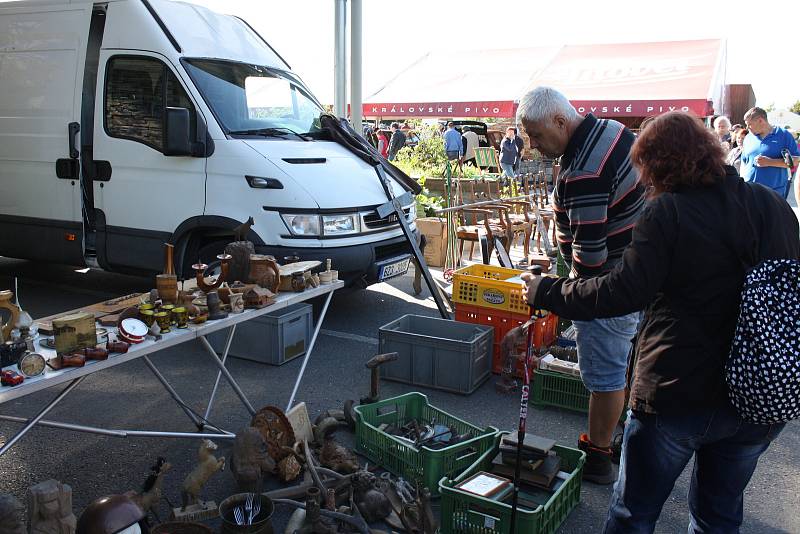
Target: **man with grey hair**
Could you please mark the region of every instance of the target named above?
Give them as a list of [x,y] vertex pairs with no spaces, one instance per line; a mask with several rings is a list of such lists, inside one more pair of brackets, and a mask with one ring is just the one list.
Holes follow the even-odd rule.
[[[633,227],[644,205],[644,189],[629,159],[629,153],[635,135],[617,121],[596,118],[591,113],[582,118],[564,95],[550,87],[538,87],[523,95],[518,108],[517,121],[522,125],[530,139],[530,146],[550,158],[561,158],[561,171],[555,179],[553,198],[559,249],[570,270],[570,277],[587,279],[604,274],[620,262],[624,250],[631,241]],[[613,433],[624,407],[628,359],[638,324],[639,313],[626,316],[588,321],[574,321],[581,378],[590,392],[588,433],[580,437],[578,446],[588,454],[582,475],[584,479],[600,484],[611,484],[614,480],[611,444]]]
[[720,141],[726,149],[730,150],[731,136],[730,132],[731,128],[731,123],[728,117],[723,115],[716,118],[713,122],[714,129]]

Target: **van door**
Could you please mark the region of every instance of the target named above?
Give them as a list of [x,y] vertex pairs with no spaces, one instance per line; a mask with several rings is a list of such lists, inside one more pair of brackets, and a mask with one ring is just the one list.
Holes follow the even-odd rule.
[[133,269],[159,271],[163,264],[162,245],[181,223],[192,217],[202,215],[205,208],[206,158],[184,156],[164,156],[163,149],[164,118],[166,106],[189,109],[192,139],[196,136],[198,115],[197,107],[169,59],[157,54],[102,50],[100,58],[101,72],[98,76],[94,137],[94,158],[110,162],[110,176],[104,181],[94,180],[94,195],[97,212],[97,253],[100,264],[116,270]]
[[79,151],[83,75],[92,4],[41,5],[22,2],[2,4],[0,8],[0,255],[77,264],[83,263]]

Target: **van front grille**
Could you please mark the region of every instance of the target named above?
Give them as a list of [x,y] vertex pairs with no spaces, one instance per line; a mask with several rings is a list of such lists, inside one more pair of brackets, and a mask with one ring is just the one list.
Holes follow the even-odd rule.
[[[365,226],[370,229],[378,229],[399,226],[398,215],[394,212],[383,218],[380,218],[377,212],[373,212],[363,217],[363,221]],[[407,208],[403,210],[406,217],[408,217],[411,208]]]

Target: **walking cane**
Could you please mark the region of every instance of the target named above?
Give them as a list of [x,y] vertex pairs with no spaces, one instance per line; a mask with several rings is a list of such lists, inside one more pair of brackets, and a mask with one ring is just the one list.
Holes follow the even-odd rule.
[[[528,322],[528,326],[526,350],[526,354],[523,365],[523,382],[521,390],[521,398],[517,442],[515,473],[513,483],[513,493],[511,517],[510,530],[510,534],[515,534],[516,518],[518,503],[521,455],[526,429],[530,380],[529,370],[533,356],[534,349],[533,345],[534,325],[536,319],[535,314],[535,310],[531,309],[531,318]],[[531,269],[532,274],[540,276],[542,271],[540,266],[536,266]]]

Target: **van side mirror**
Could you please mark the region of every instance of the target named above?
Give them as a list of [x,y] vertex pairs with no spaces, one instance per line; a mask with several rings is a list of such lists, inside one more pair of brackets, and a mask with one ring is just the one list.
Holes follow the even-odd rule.
[[166,107],[164,117],[165,117],[163,130],[164,140],[163,154],[167,156],[193,156],[192,141],[190,137],[190,113],[188,109],[175,107]]

